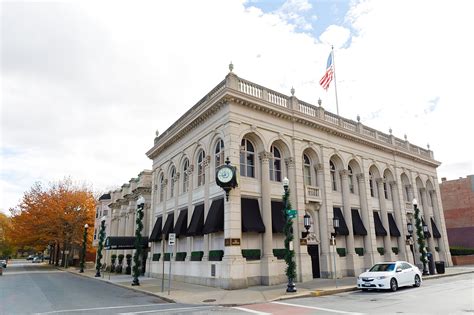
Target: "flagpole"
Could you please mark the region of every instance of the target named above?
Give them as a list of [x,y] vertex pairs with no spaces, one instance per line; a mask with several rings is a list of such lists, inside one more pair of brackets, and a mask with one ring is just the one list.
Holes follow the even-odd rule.
[[332,45],[332,52],[331,50],[332,55],[332,59],[334,71],[333,70],[334,77],[334,81],[335,93],[336,103],[337,115],[339,116],[338,98],[337,93],[337,88],[336,81],[337,83],[336,76],[336,69],[335,65],[334,50]]

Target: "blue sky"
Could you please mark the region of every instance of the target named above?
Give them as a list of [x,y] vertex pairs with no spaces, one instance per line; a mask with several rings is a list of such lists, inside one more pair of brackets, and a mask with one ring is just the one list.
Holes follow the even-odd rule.
[[454,179],[474,173],[474,147],[465,141],[472,118],[470,103],[474,65],[472,2],[467,0],[443,1],[416,0],[378,1],[365,0],[329,1],[188,0],[184,1],[115,1],[113,11],[108,1],[1,2],[0,143],[0,211],[7,212],[37,180],[46,183],[69,177],[78,182],[85,182],[99,193],[120,186],[145,169],[153,167],[144,153],[151,148],[156,130],[163,132],[226,76],[230,60],[238,76],[287,95],[295,88],[298,99],[315,105],[320,97],[325,110],[336,113],[334,84],[326,92],[317,84],[325,71],[328,54],[334,45],[340,115],[353,120],[359,115],[363,124],[387,133],[391,127],[395,136],[425,148],[429,145],[440,165],[437,176]]

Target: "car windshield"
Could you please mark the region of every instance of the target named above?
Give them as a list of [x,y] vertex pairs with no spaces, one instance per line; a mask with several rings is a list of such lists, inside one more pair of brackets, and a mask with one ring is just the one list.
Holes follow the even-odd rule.
[[381,272],[394,271],[395,269],[395,264],[391,263],[388,263],[384,264],[377,264],[372,267],[369,271],[372,272]]

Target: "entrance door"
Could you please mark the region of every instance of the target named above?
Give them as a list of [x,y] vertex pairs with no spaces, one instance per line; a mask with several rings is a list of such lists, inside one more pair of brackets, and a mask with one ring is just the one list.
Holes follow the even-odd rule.
[[307,245],[308,254],[311,256],[312,266],[312,270],[313,278],[320,278],[320,271],[319,252],[319,246],[317,245]]

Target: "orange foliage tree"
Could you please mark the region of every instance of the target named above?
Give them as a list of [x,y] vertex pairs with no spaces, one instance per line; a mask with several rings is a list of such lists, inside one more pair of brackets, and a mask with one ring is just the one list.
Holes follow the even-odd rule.
[[[96,204],[92,191],[84,185],[80,186],[73,184],[70,178],[61,181],[52,183],[46,188],[40,183],[36,183],[29,191],[25,193],[19,205],[9,211],[12,213],[9,239],[18,247],[33,247],[40,252],[49,246],[55,248],[56,263],[58,262],[60,249],[69,250],[81,247],[85,223],[89,225],[89,231],[93,230],[95,208]],[[92,244],[92,233],[88,232],[88,244]]]

